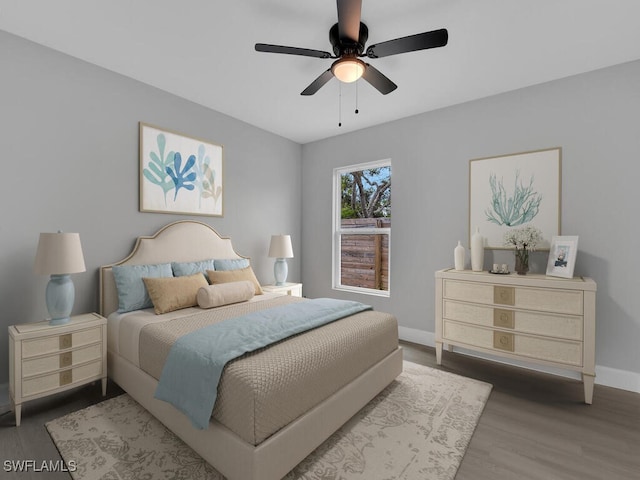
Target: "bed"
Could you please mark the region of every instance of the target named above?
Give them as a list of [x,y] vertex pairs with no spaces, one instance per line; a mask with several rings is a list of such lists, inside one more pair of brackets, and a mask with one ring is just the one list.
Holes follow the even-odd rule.
[[[398,344],[396,319],[387,314],[369,311],[358,313],[243,356],[228,363],[218,386],[218,397],[208,429],[196,429],[188,418],[170,404],[154,398],[160,370],[155,352],[163,349],[147,339],[158,325],[166,325],[180,332],[180,325],[190,324],[206,316],[225,319],[247,312],[306,300],[273,294],[257,295],[245,302],[202,311],[197,306],[155,316],[152,310],[143,310],[122,314],[118,313],[118,295],[112,267],[130,265],[151,265],[169,262],[193,262],[211,258],[237,260],[245,258],[235,252],[230,239],[221,237],[209,225],[194,221],[179,221],[167,225],[151,237],[139,237],[131,254],[121,261],[100,268],[100,313],[108,318],[108,375],[133,398],[207,461],[230,480],[276,480],[284,476],[399,375],[402,369],[402,353]],[[295,379],[288,372],[296,369]]]

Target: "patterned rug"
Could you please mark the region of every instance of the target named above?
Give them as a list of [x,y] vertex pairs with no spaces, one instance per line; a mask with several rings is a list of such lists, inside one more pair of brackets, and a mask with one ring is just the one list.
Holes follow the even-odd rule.
[[[404,371],[400,376],[285,477],[289,480],[397,479],[402,480],[428,479],[441,480],[454,478],[491,390],[492,385],[404,361]],[[46,426],[63,459],[76,468],[71,474],[74,479],[195,479],[220,480],[224,478],[129,396],[125,394],[49,422]]]

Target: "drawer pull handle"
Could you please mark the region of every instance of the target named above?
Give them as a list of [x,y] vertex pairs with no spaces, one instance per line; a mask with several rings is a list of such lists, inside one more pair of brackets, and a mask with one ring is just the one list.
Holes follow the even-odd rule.
[[67,352],[60,354],[59,361],[59,366],[60,368],[67,367],[72,365],[72,351],[68,352]]
[[70,334],[64,334],[66,335],[61,335],[59,338],[59,347],[60,349],[64,349],[71,348],[72,346],[72,335]]
[[493,325],[497,327],[513,329],[515,325],[514,311],[510,310],[499,309],[495,309],[494,312]]
[[515,305],[515,287],[494,286],[494,303],[502,305]]
[[68,384],[72,383],[72,370],[68,370],[60,372],[59,377],[59,382],[60,386],[68,385]]
[[510,333],[498,332],[494,332],[494,348],[505,351],[514,352],[514,335]]

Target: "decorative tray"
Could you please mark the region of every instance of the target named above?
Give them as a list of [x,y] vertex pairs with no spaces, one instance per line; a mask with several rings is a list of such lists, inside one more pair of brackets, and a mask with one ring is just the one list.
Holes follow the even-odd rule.
[[497,271],[489,270],[488,273],[502,275],[507,275],[511,273],[512,272],[506,271],[508,272]]

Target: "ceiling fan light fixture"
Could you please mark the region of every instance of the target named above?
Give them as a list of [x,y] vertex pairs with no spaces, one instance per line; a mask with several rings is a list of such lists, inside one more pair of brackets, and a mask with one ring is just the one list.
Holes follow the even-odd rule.
[[344,83],[352,83],[359,79],[364,73],[366,66],[364,62],[354,57],[342,57],[332,64],[331,70],[334,76],[340,81]]

